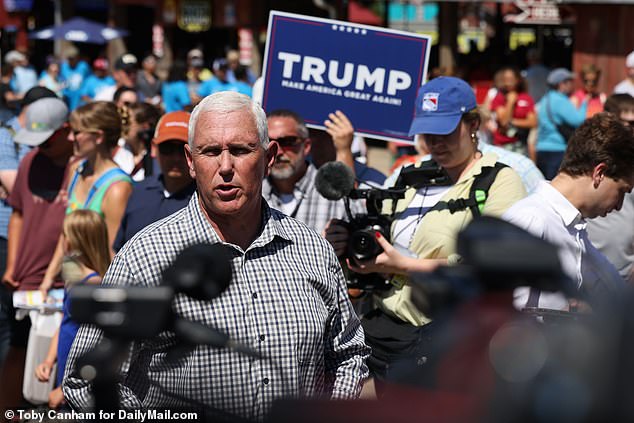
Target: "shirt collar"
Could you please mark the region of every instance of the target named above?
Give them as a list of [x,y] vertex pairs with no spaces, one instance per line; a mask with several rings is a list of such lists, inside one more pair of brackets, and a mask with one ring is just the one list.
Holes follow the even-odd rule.
[[307,192],[314,185],[314,181],[316,174],[317,170],[315,166],[309,162],[306,162],[306,171],[302,178],[296,183],[296,188],[303,193]]
[[[293,241],[281,223],[281,219],[288,218],[282,214],[271,209],[266,201],[262,198],[262,215],[263,229],[247,249],[248,250],[264,246],[272,242],[278,237],[287,241]],[[222,241],[209,221],[202,210],[199,200],[197,191],[195,191],[188,206],[189,211],[194,221],[194,229],[201,229],[201,233],[196,235],[196,242],[215,243],[219,242],[228,245]]]
[[249,249],[254,248],[261,247],[274,241],[276,237],[280,238],[287,241],[292,242],[292,239],[288,233],[284,228],[281,222],[282,219],[287,219],[288,217],[277,211],[270,208],[268,204],[264,198],[262,198],[262,211],[263,229],[259,236],[252,243]]
[[[306,163],[307,167],[305,173],[300,180],[297,181],[295,185],[294,190],[302,193],[306,193],[314,184],[314,180],[316,175],[317,170],[315,166],[311,163],[307,161]],[[266,198],[271,198],[271,194],[279,195],[275,189],[270,176],[267,179],[267,183],[263,187],[263,196]]]
[[565,226],[568,227],[575,226],[579,224],[585,224],[585,220],[583,219],[579,210],[562,194],[549,183],[551,182],[541,181],[536,191],[547,200],[548,203],[561,218]]

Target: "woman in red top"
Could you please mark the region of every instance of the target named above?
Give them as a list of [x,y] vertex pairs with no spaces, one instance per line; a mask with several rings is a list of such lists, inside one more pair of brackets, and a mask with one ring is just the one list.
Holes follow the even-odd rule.
[[526,92],[524,80],[517,69],[510,67],[506,67],[500,70],[501,78],[501,87],[498,93],[491,103],[490,107],[495,116],[497,127],[493,135],[493,144],[528,156],[527,140],[529,131],[537,126],[537,120],[533,98]]
[[583,101],[587,98],[588,102],[586,118],[590,118],[595,114],[603,111],[605,102],[607,97],[605,93],[598,91],[598,82],[602,72],[595,65],[591,64],[583,66],[580,75],[583,86],[572,94],[571,99],[574,105],[578,108]]

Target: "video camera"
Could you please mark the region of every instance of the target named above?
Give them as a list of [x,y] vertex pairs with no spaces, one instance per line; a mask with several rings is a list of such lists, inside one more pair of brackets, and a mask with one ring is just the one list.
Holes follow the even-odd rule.
[[[333,201],[344,200],[348,221],[344,223],[350,234],[347,246],[347,257],[356,261],[366,261],[378,256],[383,250],[377,242],[375,237],[377,232],[391,243],[390,228],[394,219],[396,200],[404,198],[406,190],[410,187],[417,188],[434,185],[446,185],[451,183],[448,176],[441,167],[432,162],[424,162],[424,166],[407,168],[402,171],[394,188],[386,189],[373,188],[365,189],[354,189],[355,179],[349,167],[340,162],[330,162],[325,164],[318,170],[315,182],[316,189],[325,198]],[[380,274],[374,274],[362,275],[350,272],[348,280],[348,287],[366,290],[378,290],[387,289],[391,286]],[[350,207],[350,200],[365,200],[366,209],[367,213],[353,214]],[[386,214],[382,212],[383,200],[393,200],[392,212]]]

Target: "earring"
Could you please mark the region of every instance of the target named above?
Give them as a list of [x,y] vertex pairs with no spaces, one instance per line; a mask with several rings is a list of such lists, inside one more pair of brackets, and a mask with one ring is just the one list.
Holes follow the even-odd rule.
[[472,143],[476,144],[475,143],[477,142],[477,138],[475,133],[471,133],[471,139]]

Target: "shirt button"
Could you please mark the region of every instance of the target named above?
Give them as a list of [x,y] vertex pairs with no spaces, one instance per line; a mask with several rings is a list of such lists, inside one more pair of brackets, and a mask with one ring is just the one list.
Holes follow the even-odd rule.
[[252,295],[253,300],[254,299],[257,299],[258,298],[258,294],[254,292]]
[[259,338],[260,341],[264,341],[265,339],[265,335],[260,335]]
[[268,378],[264,378],[263,381],[262,381],[264,385],[268,385],[269,381],[269,380]]

